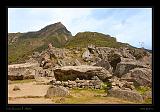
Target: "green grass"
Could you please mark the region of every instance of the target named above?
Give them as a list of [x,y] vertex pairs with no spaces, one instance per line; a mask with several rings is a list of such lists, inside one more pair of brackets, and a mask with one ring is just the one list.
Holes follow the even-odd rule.
[[115,102],[119,104],[123,103],[127,103],[125,104],[129,103],[132,104],[130,103],[135,103],[133,102],[127,101],[122,99],[110,97],[104,96],[106,97],[102,96],[106,94],[105,90],[101,90],[89,89],[71,89],[70,91],[70,95],[63,98],[64,99],[65,99],[64,101],[60,102],[60,99],[63,97],[53,97],[52,99],[53,103],[66,104],[98,104],[98,103],[102,104],[106,104],[109,103],[107,104],[113,103]]

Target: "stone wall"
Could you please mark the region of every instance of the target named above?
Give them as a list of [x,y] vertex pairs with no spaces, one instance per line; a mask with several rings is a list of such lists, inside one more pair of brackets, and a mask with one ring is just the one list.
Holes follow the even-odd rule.
[[25,64],[20,64],[8,65],[8,80],[18,80],[29,79],[33,79],[35,74],[35,72],[34,68],[38,66],[38,63],[31,63],[33,64],[29,63],[23,63]]

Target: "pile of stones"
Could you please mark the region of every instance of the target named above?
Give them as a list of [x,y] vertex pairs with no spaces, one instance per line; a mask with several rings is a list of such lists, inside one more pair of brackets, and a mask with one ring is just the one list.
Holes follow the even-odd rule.
[[125,80],[119,80],[121,79],[115,76],[110,79],[109,80],[110,84],[111,82],[111,87],[110,88],[116,89],[129,90],[135,90],[134,83],[133,82],[129,82]]
[[97,76],[93,76],[91,80],[81,80],[78,78],[74,81],[69,81],[71,80],[65,81],[58,81],[54,80],[50,81],[50,85],[51,84],[55,86],[62,86],[68,88],[86,88],[97,89],[101,89],[102,87],[102,82]]

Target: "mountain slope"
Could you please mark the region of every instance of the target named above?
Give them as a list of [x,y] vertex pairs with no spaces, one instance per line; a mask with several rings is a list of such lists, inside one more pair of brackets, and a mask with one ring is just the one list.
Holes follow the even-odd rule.
[[[18,63],[23,62],[27,59],[29,59],[29,57],[28,56],[32,54],[34,51],[38,51],[40,52],[47,48],[48,44],[51,43],[52,43],[52,45],[56,47],[60,47],[64,46],[68,39],[72,37],[72,35],[61,22],[59,22],[54,24],[46,26],[46,27],[40,30],[35,32],[21,33],[16,33],[8,34],[8,62],[9,64],[14,63]],[[15,40],[17,41],[14,41]]]
[[111,35],[106,35],[101,33],[95,32],[81,32],[79,33],[78,33],[66,43],[65,47],[69,48],[72,47],[87,47],[88,44],[93,44],[97,46],[98,47],[111,47],[116,48],[129,45],[130,44],[121,43],[116,41],[116,38],[109,36]]

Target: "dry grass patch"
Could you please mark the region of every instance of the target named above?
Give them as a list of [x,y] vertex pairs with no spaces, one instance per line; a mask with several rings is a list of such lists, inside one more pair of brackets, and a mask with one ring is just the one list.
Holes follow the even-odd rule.
[[89,89],[73,89],[71,90],[70,91],[70,95],[66,97],[53,97],[52,99],[53,103],[64,104],[135,104],[135,102],[132,102],[124,100],[117,98],[110,97],[106,97],[106,93],[105,90],[101,90]]

